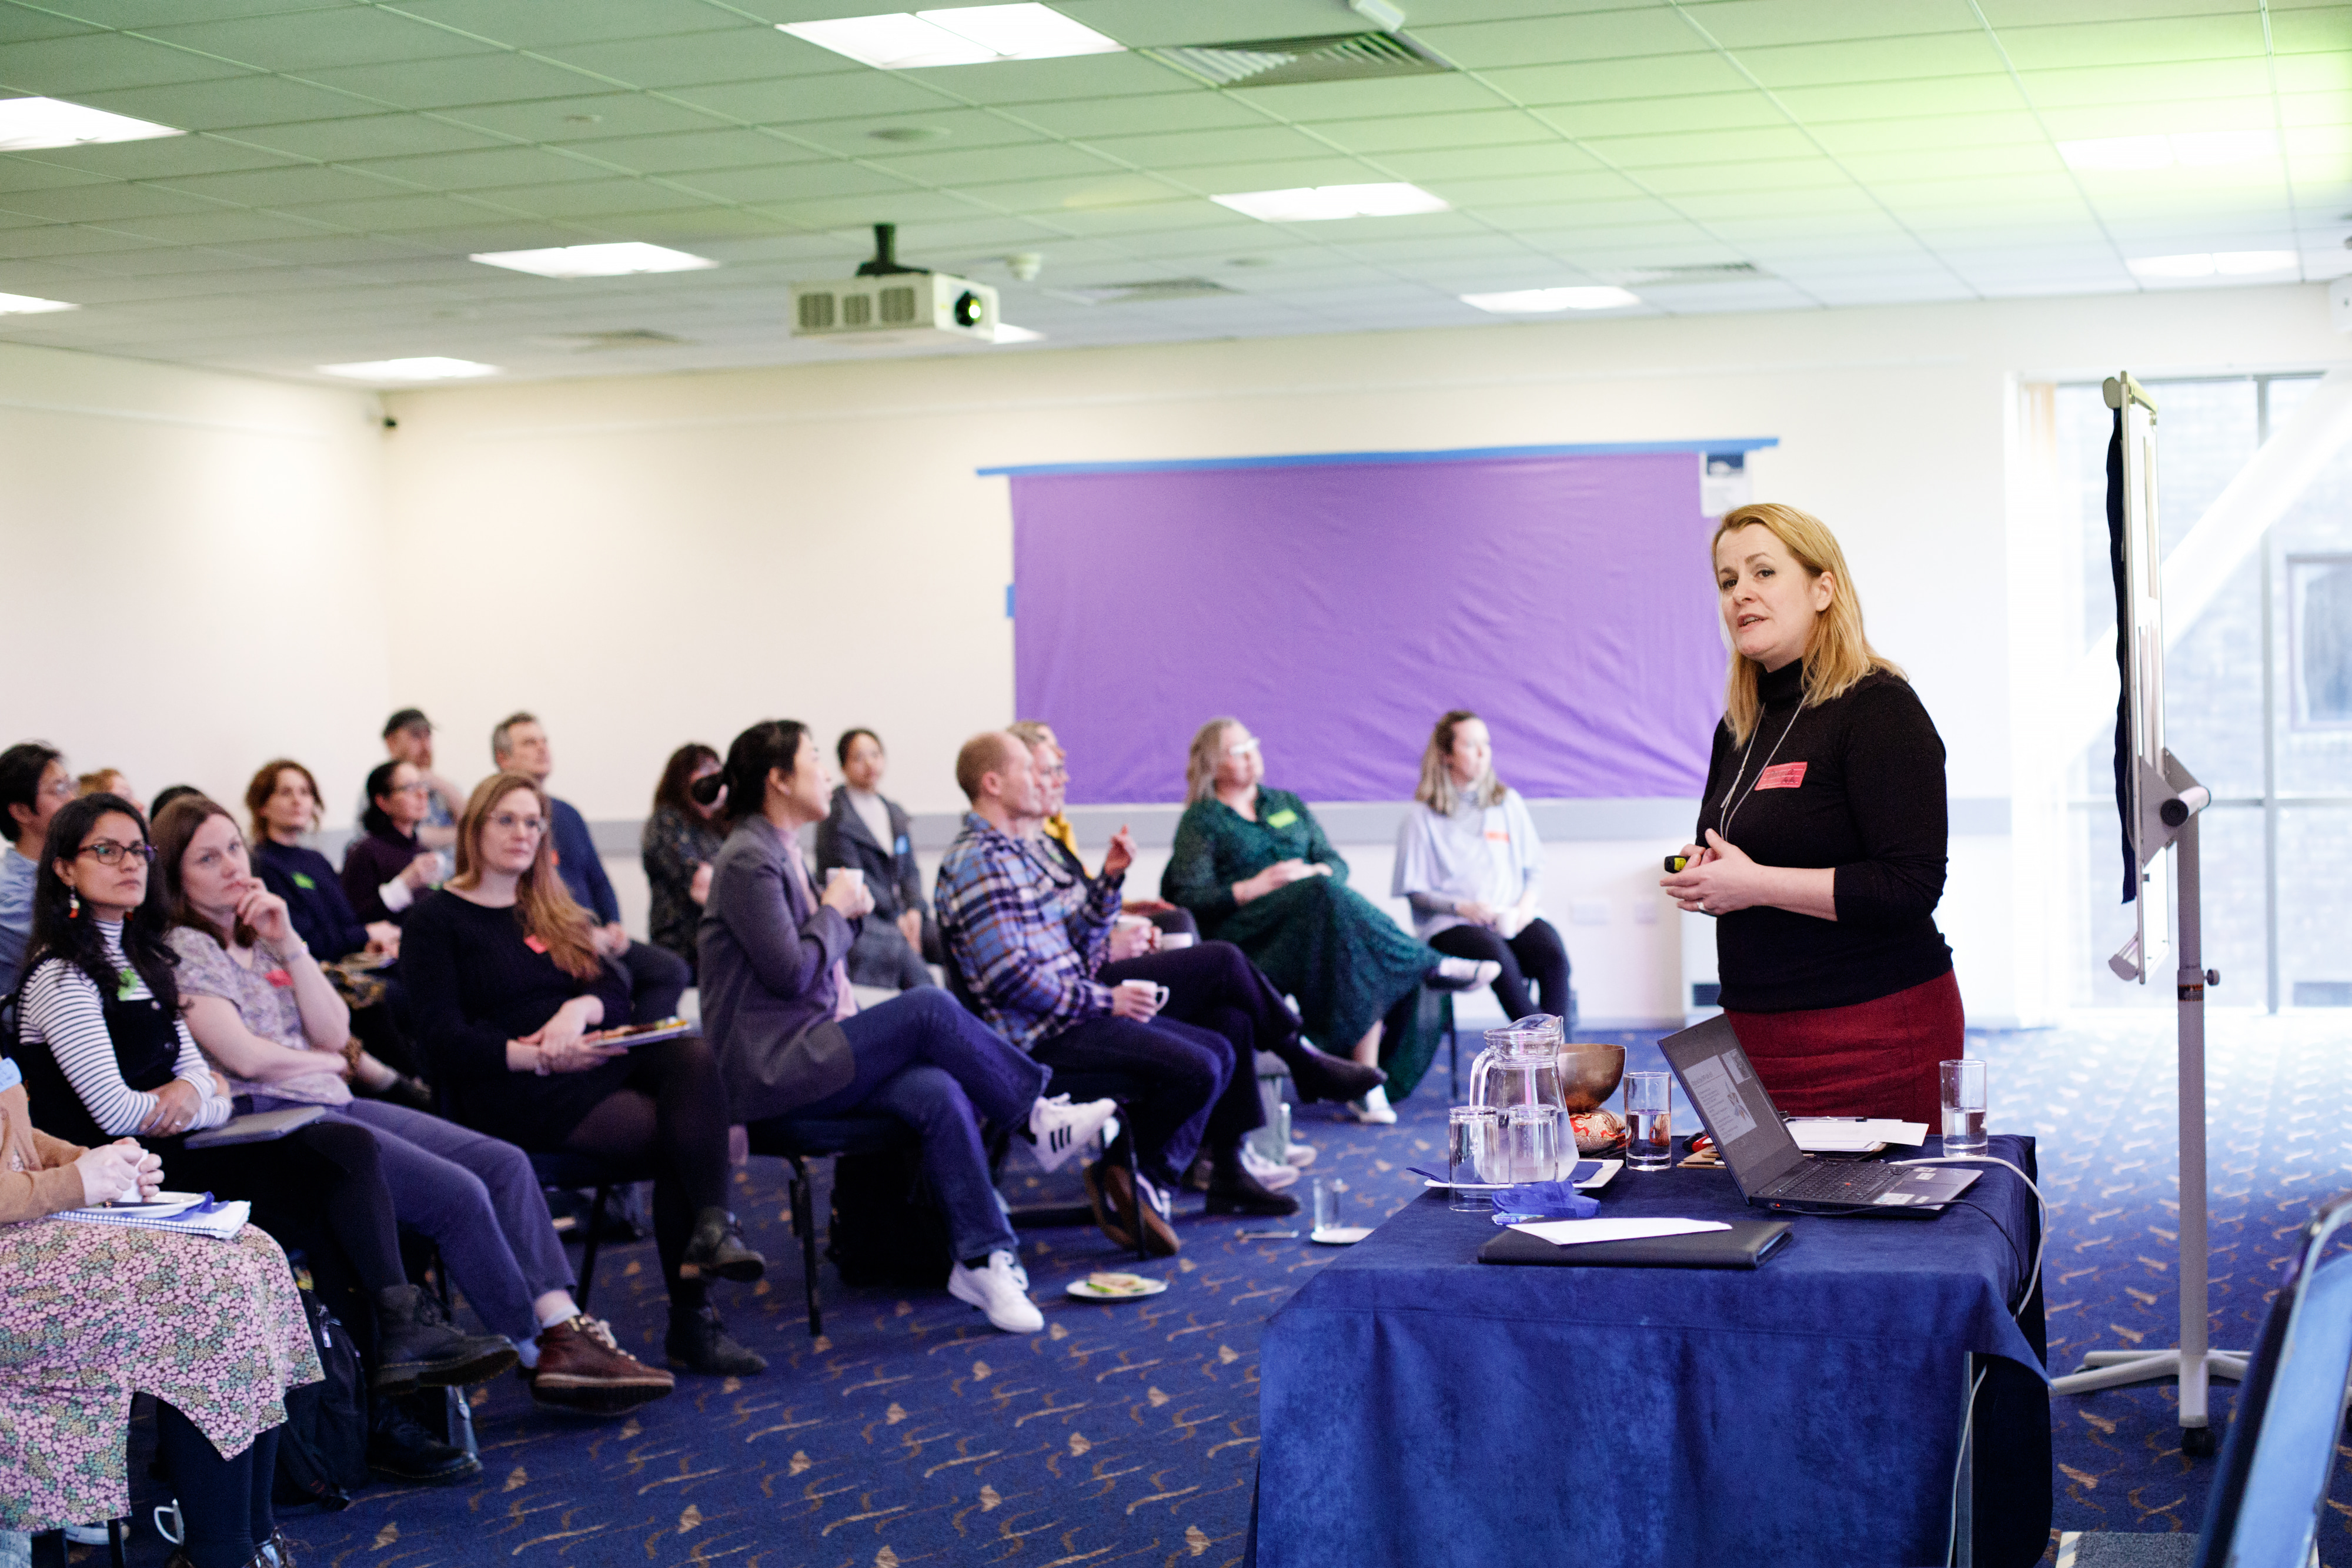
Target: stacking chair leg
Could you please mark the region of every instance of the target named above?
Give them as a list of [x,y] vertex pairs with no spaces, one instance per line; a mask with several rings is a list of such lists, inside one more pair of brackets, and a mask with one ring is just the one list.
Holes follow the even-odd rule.
[[1129,1223],[1138,1260],[1149,1260],[1150,1254],[1146,1246],[1146,1232],[1142,1219],[1143,1203],[1137,1141],[1131,1134],[1131,1120],[1127,1117],[1126,1107],[1122,1103],[1120,1110],[1123,1124],[1130,1131],[1124,1143],[1126,1170],[1129,1177],[1130,1206]]
[[119,1519],[110,1519],[107,1524],[109,1547],[111,1568],[126,1568],[125,1543],[125,1521]]
[[613,1186],[606,1184],[597,1187],[588,1222],[580,1272],[580,1287],[575,1299],[583,1315],[588,1310],[589,1298],[593,1287],[600,1245],[599,1228]]
[[793,1220],[801,1246],[808,1329],[813,1340],[823,1335],[822,1313],[818,1292],[818,1255],[813,1213],[813,1190],[804,1161],[798,1155],[791,1156],[793,1174],[790,1188]]

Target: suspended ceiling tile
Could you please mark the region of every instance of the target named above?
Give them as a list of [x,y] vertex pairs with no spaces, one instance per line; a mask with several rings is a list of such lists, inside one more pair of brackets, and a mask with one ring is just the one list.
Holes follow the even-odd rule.
[[744,18],[721,8],[661,0],[563,0],[558,5],[545,0],[402,0],[402,11],[520,48],[541,49],[568,45],[742,27]]
[[1120,163],[1080,146],[1065,143],[1041,142],[1015,149],[950,149],[933,152],[868,154],[869,165],[901,181],[928,185],[956,185],[1003,180],[1017,173],[1022,178],[1097,177],[1125,172]]
[[954,193],[974,207],[1003,213],[1042,214],[1162,205],[1176,202],[1204,202],[1204,198],[1184,190],[1175,182],[1145,174],[1108,172],[1101,174],[1033,181],[1012,181],[992,183],[971,183],[957,187]]
[[70,37],[9,44],[0,55],[0,92],[82,99],[92,93],[216,81],[247,74],[247,68],[138,38],[102,33],[88,33]]
[[269,169],[188,176],[161,183],[164,188],[213,201],[248,205],[284,206],[328,202],[362,201],[404,192],[400,185],[344,168],[310,164],[289,164]]
[[294,214],[336,227],[371,233],[398,233],[405,230],[446,227],[472,222],[490,223],[515,216],[479,203],[431,194],[381,196],[373,200],[307,204],[288,209]]
[[1855,183],[1829,159],[1817,157],[1727,164],[1701,164],[1639,171],[1640,182],[1650,190],[1688,207],[1693,198],[1732,195],[1746,199],[1769,198],[1771,193],[1826,190],[1853,191]]
[[1475,70],[1513,66],[1535,59],[1562,62],[1594,61],[1706,51],[1711,47],[1675,10],[1661,6],[1595,12],[1567,17],[1529,17],[1477,24],[1415,26],[1412,32],[1446,58],[1465,68]]
[[2257,58],[2087,67],[2022,73],[2026,88],[2035,104],[2046,110],[2073,106],[2113,106],[2121,110],[2116,135],[2140,134],[2145,130],[2162,131],[2175,103],[2210,98],[2265,96],[2271,89],[2266,61]]
[[[1993,27],[2005,33],[2010,28],[2057,24],[2096,23],[2116,19],[2119,9],[2113,0],[1978,0],[1979,6]],[[2231,13],[2242,8],[2235,0],[2133,0],[2129,10],[2139,16],[2177,16],[2195,17]],[[2281,9],[2281,0],[2268,0],[2273,11]],[[2320,5],[2338,5],[2342,0],[2316,0]]]
[[47,220],[35,226],[20,226],[8,229],[5,242],[0,242],[0,266],[37,259],[111,255],[138,251],[154,251],[168,254],[168,249],[143,236],[121,231]]
[[778,212],[787,220],[811,229],[840,228],[887,221],[910,224],[929,219],[949,220],[970,215],[975,211],[974,204],[945,193],[909,191],[888,196],[854,195],[797,201]]
[[1675,168],[1709,164],[1743,164],[1767,160],[1810,160],[1819,158],[1819,148],[1802,131],[1784,123],[1780,125],[1629,136],[1588,138],[1585,144],[1615,165],[1636,170]]
[[2307,92],[2279,95],[2278,103],[2281,119],[2291,133],[2297,129],[2315,127],[2338,127],[2352,123],[2352,90],[2327,92]]
[[1917,116],[1873,120],[1854,120],[1826,124],[1808,122],[1808,129],[1823,148],[1840,157],[1898,155],[1914,152],[1934,152],[1962,155],[1989,154],[2010,157],[2020,147],[2038,148],[2053,162],[2059,157],[2040,120],[2021,110],[1994,113]]
[[374,112],[393,106],[370,103],[351,94],[270,75],[249,75],[234,78],[233,90],[224,90],[217,83],[195,83],[76,94],[74,101],[188,131],[221,131]]
[[[1512,100],[1535,106],[1649,99],[1660,98],[1754,92],[1754,85],[1720,54],[1698,53],[1656,56],[1597,63],[1546,64],[1495,67],[1478,74]],[[1365,112],[1380,112],[1376,105]]]
[[208,211],[206,203],[156,187],[118,183],[17,193],[0,198],[9,210],[63,222],[106,223],[123,219]]
[[635,93],[594,93],[514,103],[472,105],[438,113],[433,118],[479,133],[530,141],[584,142],[614,137],[708,131],[721,123],[721,118],[698,110],[692,105]]
[[331,161],[416,154],[509,145],[501,139],[434,117],[407,114],[366,115],[259,126],[216,137],[175,139],[175,143],[127,143],[124,147],[160,146],[192,141],[203,145],[218,141],[253,149],[257,157],[269,153],[302,160]]
[[629,238],[666,246],[717,259],[716,251],[727,245],[800,232],[785,215],[758,207],[719,209],[698,207],[664,212],[641,212],[628,215]]
[[1188,77],[1142,55],[1123,52],[925,68],[919,71],[874,74],[921,77],[943,94],[981,104],[1009,105],[1120,96],[1129,93],[1157,94],[1192,84]]
[[100,30],[75,17],[43,10],[12,5],[0,6],[0,47],[10,47],[24,43],[89,34]]
[[445,191],[465,191],[612,177],[625,171],[589,160],[602,156],[594,151],[583,157],[569,157],[537,147],[501,147],[352,162],[341,166],[353,172],[404,187]]
[[2274,62],[2280,93],[2341,91],[2352,86],[2352,52],[2337,51],[2279,56]]
[[771,27],[740,25],[726,31],[703,31],[675,37],[647,37],[555,47],[546,51],[549,58],[609,80],[656,90],[755,80],[774,81],[799,77],[840,75],[841,57],[824,53],[813,59],[805,50],[791,47],[795,41]]
[[1744,49],[1738,52],[1738,62],[1768,88],[1775,89],[1843,83],[1905,81],[1991,74],[2003,70],[2000,57],[1982,30],[1974,29],[1895,38],[1870,38],[1794,47]]
[[27,190],[42,190],[113,183],[106,177],[30,155],[0,154],[0,193]]
[[453,109],[570,96],[607,85],[582,74],[520,55],[500,52],[436,60],[425,69],[403,61],[303,72],[305,79],[389,107],[415,110]]
[[246,240],[237,248],[264,265],[296,267],[374,263],[410,256],[415,236],[386,236],[344,234],[321,234],[314,227],[302,228],[297,236],[279,240]]
[[1997,70],[1981,74],[1903,80],[1777,87],[1773,96],[1808,125],[1821,126],[1846,120],[1932,120],[1937,116],[2012,111],[2027,107],[2011,77]]
[[[1332,146],[1297,129],[1261,122],[1253,125],[1129,135],[1096,135],[1084,139],[1084,144],[1108,156],[1141,166],[1164,168],[1332,156]],[[1360,151],[1341,136],[1339,144],[1344,151]]]
[[488,52],[496,46],[411,21],[395,12],[362,5],[341,5],[335,8],[148,28],[145,36],[190,53],[262,70],[297,73],[393,61],[432,59]]
[[182,136],[121,143],[94,143],[15,155],[23,159],[106,178],[151,179],[263,168],[296,162],[282,152],[249,147],[212,136]]
[[2345,49],[2347,37],[2352,35],[2352,17],[2347,17],[2344,5],[2334,5],[2300,10],[2273,7],[2268,28],[2273,48],[2281,55],[2339,53]]
[[1795,5],[1787,0],[1719,0],[1685,6],[1686,13],[1723,47],[1740,52],[1761,47],[1826,43],[1864,37],[1948,33],[1967,16],[1966,8],[1948,0],[1808,0]]
[[[1062,134],[1053,129],[1028,123],[1026,116],[985,110],[943,107],[914,115],[856,115],[818,121],[795,121],[777,134],[788,135],[793,143],[824,154],[857,157],[885,155],[921,148],[937,150],[1004,147],[1033,144]],[[897,140],[876,132],[910,131],[939,133],[929,140]]]
[[1606,164],[1592,153],[1564,139],[1505,146],[1451,149],[1423,152],[1391,152],[1379,157],[1381,167],[1407,181],[1428,185],[1483,177],[1544,176],[1606,172]]
[[1544,120],[1579,137],[1601,138],[1785,126],[1788,119],[1762,92],[1745,90],[1605,102],[1552,106],[1540,111]]
[[1327,120],[1354,120],[1389,113],[1402,116],[1474,111],[1496,106],[1494,94],[1468,75],[1447,73],[1357,80],[1226,89],[1224,93],[1286,120],[1310,124]]
[[[850,195],[894,196],[919,188],[916,183],[893,173],[836,162],[819,162],[704,172],[677,183],[724,202],[764,204],[789,204],[813,198]],[[647,204],[646,210],[667,204]]]
[[1055,134],[1082,138],[1263,126],[1270,122],[1265,113],[1252,107],[1248,99],[1202,89],[1190,82],[1171,90],[1103,99],[1021,105],[1017,118]]
[[558,186],[530,186],[473,193],[475,198],[504,211],[606,226],[633,214],[699,208],[707,204],[707,197],[667,188],[660,183],[640,180],[609,179],[576,182]]
[[1547,139],[1550,133],[1541,120],[1521,110],[1499,106],[1474,112],[1315,122],[1315,131],[1352,152],[1376,155],[1396,152],[1481,148]]
[[690,86],[670,89],[667,96],[685,105],[705,109],[719,116],[749,123],[784,125],[850,116],[916,115],[961,107],[920,79],[931,74],[928,71],[885,72],[856,69],[770,80]]

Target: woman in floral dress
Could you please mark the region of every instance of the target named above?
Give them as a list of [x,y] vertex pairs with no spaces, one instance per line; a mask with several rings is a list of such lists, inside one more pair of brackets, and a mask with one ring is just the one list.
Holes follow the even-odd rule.
[[158,1449],[182,1507],[186,1539],[170,1568],[245,1568],[292,1562],[271,1510],[270,1490],[285,1390],[322,1376],[287,1260],[274,1239],[247,1225],[233,1240],[50,1218],[68,1208],[152,1193],[163,1176],[158,1159],[127,1138],[89,1150],[35,1130],[16,1064],[0,1058],[0,1530],[38,1531],[129,1512],[124,1452],[131,1394],[147,1393],[157,1400]]

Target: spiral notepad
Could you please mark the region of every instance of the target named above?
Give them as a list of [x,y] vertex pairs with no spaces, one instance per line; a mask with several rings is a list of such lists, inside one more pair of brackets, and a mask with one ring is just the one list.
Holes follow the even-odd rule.
[[231,1239],[247,1223],[251,1206],[245,1200],[218,1201],[210,1194],[159,1193],[153,1201],[142,1204],[89,1207],[63,1211],[57,1218],[83,1222],[202,1235],[223,1240]]

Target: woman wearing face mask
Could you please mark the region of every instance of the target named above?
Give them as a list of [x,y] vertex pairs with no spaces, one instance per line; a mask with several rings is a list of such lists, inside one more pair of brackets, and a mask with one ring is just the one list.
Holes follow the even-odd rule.
[[1725,717],[1717,727],[1696,843],[1684,847],[1686,866],[1660,883],[1684,910],[1715,915],[1722,1004],[1742,1046],[1782,1113],[1866,1115],[1938,1123],[1937,1061],[1962,1056],[1964,1013],[1949,951],[1933,919],[1947,870],[1945,750],[1931,719],[1899,669],[1871,648],[1853,579],[1833,534],[1812,516],[1770,502],[1737,508],[1722,517],[1711,549],[1730,658]]
[[460,1123],[531,1151],[569,1151],[655,1169],[653,1219],[671,1308],[665,1350],[671,1365],[707,1375],[753,1375],[767,1363],[730,1337],[706,1298],[711,1280],[758,1281],[765,1260],[746,1246],[727,1201],[728,1122],[724,1091],[709,1045],[692,1035],[629,1047],[598,1043],[593,1031],[628,1022],[629,980],[597,955],[593,917],[573,901],[553,865],[550,800],[530,776],[503,772],[477,786],[459,823],[457,873],[410,914],[402,959],[421,1029],[439,1058],[436,1077]]
[[849,993],[844,965],[854,922],[873,909],[872,886],[835,876],[819,896],[802,862],[797,832],[824,817],[827,782],[814,737],[797,721],[769,720],[747,729],[732,742],[723,773],[699,787],[714,797],[724,785],[730,823],[700,929],[705,1024],[725,1072],[732,1115],[747,1124],[790,1115],[821,1117],[861,1113],[896,1117],[922,1134],[924,1173],[948,1219],[954,1258],[947,1289],[1004,1332],[1032,1333],[1045,1327],[1018,1260],[1018,1247],[993,1188],[979,1125],[983,1119],[1031,1139],[1047,1170],[1094,1138],[1117,1108],[1108,1099],[1072,1106],[1067,1096],[1042,1097],[1050,1073],[963,1009],[944,989],[925,986],[861,1011]]
[[[181,1188],[252,1201],[255,1224],[310,1254],[314,1270],[356,1324],[373,1317],[375,1334],[364,1352],[374,1395],[386,1401],[422,1387],[460,1386],[487,1381],[516,1362],[503,1339],[463,1335],[444,1320],[434,1299],[407,1281],[399,1255],[396,1222],[374,1134],[357,1124],[317,1122],[274,1140],[198,1151],[182,1146],[186,1134],[223,1124],[233,1110],[224,1083],[207,1067],[180,1013],[176,965],[144,823],[129,801],[101,794],[71,801],[51,821],[36,893],[33,950],[22,995],[16,1055],[37,1125],[78,1144],[136,1134],[168,1162]],[[407,1424],[371,1440],[370,1461],[395,1473],[441,1480],[478,1463]]]
[[284,904],[251,873],[244,839],[226,809],[208,800],[184,799],[169,806],[155,829],[183,1013],[201,1050],[257,1112],[319,1104],[330,1118],[362,1124],[375,1134],[396,1217],[436,1243],[456,1283],[484,1322],[515,1345],[536,1401],[596,1414],[616,1414],[668,1394],[673,1379],[613,1346],[606,1325],[583,1316],[571,1293],[572,1275],[530,1161],[520,1149],[419,1110],[353,1097],[343,1075],[352,1052],[346,1006],[291,927]]
[[1415,800],[1423,809],[1408,811],[1400,827],[1391,895],[1406,898],[1413,913],[1415,935],[1443,953],[1499,965],[1493,988],[1507,1018],[1517,1019],[1541,1010],[1573,1025],[1569,959],[1557,930],[1539,915],[1543,850],[1524,800],[1495,775],[1488,727],[1474,713],[1456,709],[1441,716],[1425,748]]
[[[1304,801],[1294,793],[1261,787],[1266,770],[1258,741],[1237,719],[1217,717],[1195,733],[1187,759],[1188,807],[1181,819],[1162,883],[1163,897],[1195,913],[1206,938],[1235,944],[1284,992],[1296,998],[1306,1033],[1326,1051],[1385,1069],[1402,1093],[1410,1090],[1435,1050],[1433,1038],[1410,1039],[1422,986],[1465,991],[1494,983],[1497,964],[1446,956],[1407,935],[1382,911],[1347,884],[1348,866]],[[1374,1086],[1349,1104],[1360,1122],[1393,1124],[1386,1086]]]
[[382,923],[400,926],[418,898],[439,884],[446,872],[441,855],[420,841],[417,830],[426,818],[431,796],[423,774],[411,763],[395,759],[377,766],[365,781],[369,803],[362,818],[362,835],[354,838],[345,851],[341,880],[345,898],[357,918],[371,929]]
[[655,792],[653,809],[641,831],[641,860],[651,894],[648,931],[650,942],[686,961],[691,973],[697,960],[696,930],[723,835],[714,822],[719,807],[696,800],[690,789],[698,780],[717,774],[720,760],[715,749],[698,742],[681,746],[667,758]]
[[924,955],[939,951],[939,936],[923,896],[921,874],[911,842],[911,818],[900,805],[878,793],[887,765],[887,754],[873,730],[855,727],[841,734],[835,749],[845,780],[832,790],[828,811],[816,829],[815,859],[820,879],[837,868],[858,871],[875,907],[861,923],[845,961],[854,984],[905,989],[933,983]]
[[123,1441],[134,1393],[154,1397],[158,1458],[181,1504],[185,1537],[166,1568],[279,1568],[292,1554],[276,1522],[270,1500],[285,1391],[321,1376],[286,1256],[268,1233],[249,1225],[228,1242],[149,1228],[37,1220],[80,1206],[152,1198],[163,1178],[160,1159],[127,1137],[86,1149],[36,1129],[16,1063],[0,1058],[0,1427],[11,1439],[0,1451],[0,1531],[37,1531],[130,1512]]

